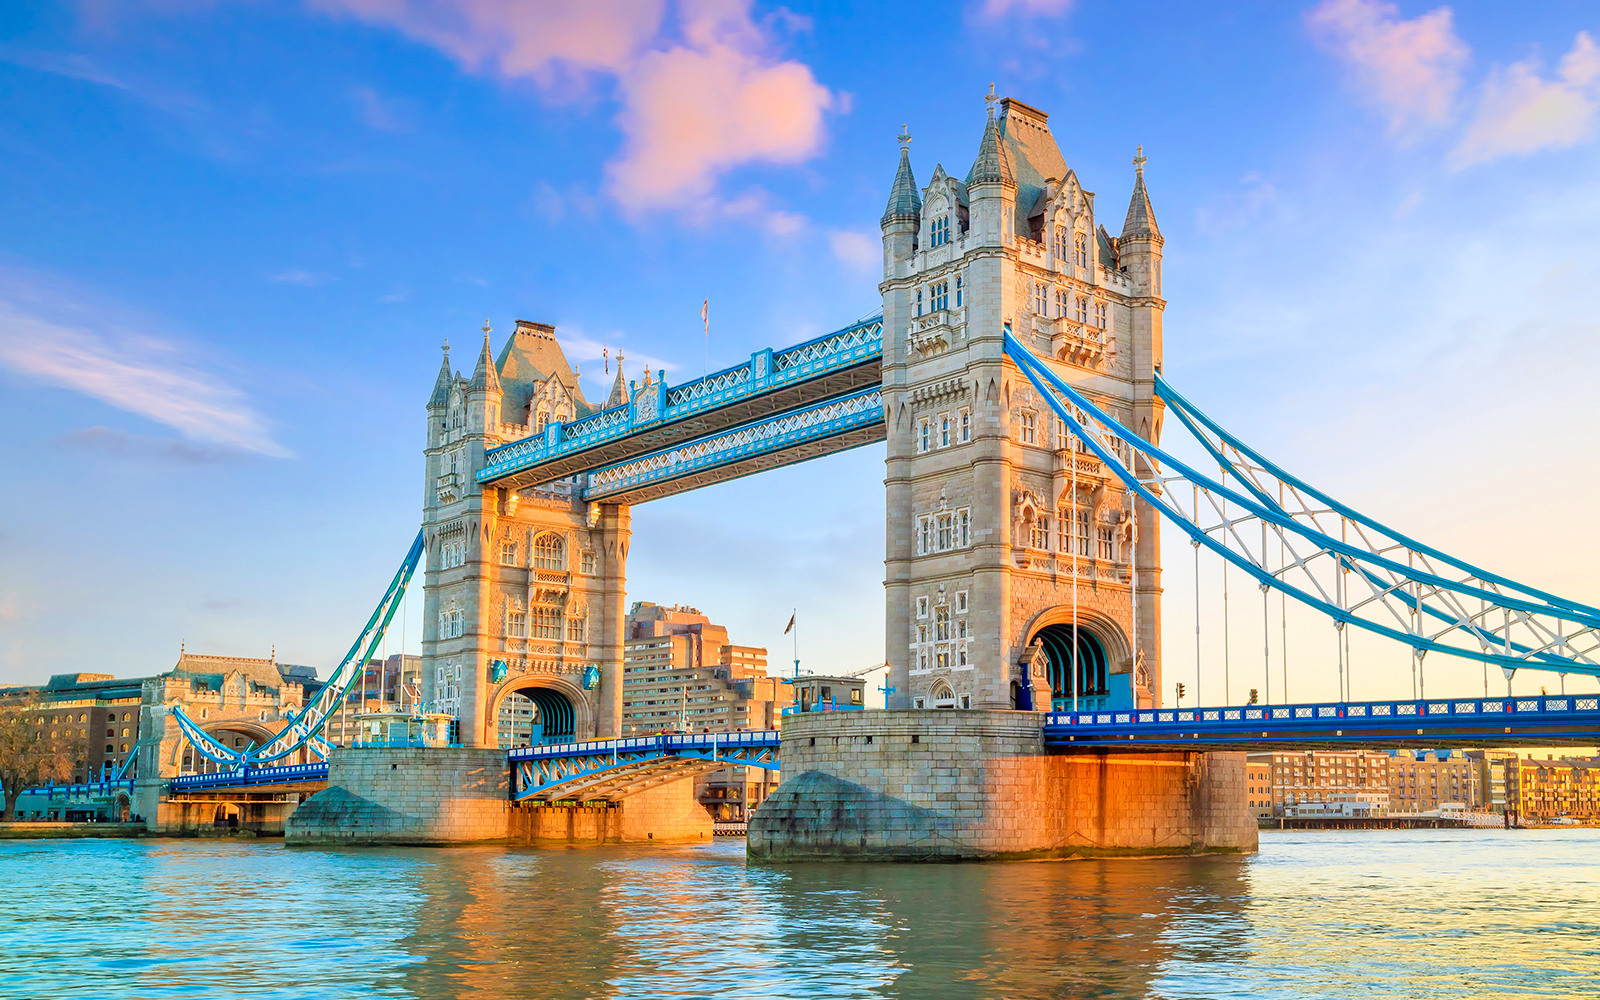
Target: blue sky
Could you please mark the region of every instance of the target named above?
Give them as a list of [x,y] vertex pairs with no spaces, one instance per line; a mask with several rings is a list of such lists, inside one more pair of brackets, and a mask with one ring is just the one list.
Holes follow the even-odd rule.
[[[995,0],[942,5],[334,0],[190,3],[12,3],[0,11],[0,541],[0,682],[77,669],[136,675],[169,667],[179,647],[332,666],[366,615],[414,532],[421,500],[422,412],[446,337],[465,368],[486,316],[500,340],[517,317],[555,323],[591,397],[603,395],[602,345],[681,378],[847,324],[877,308],[877,229],[904,122],[922,183],[937,163],[964,174],[979,140],[987,85],[1040,107],[1110,230],[1119,229],[1138,143],[1167,245],[1166,373],[1193,399],[1290,468],[1380,518],[1500,571],[1596,603],[1593,514],[1600,230],[1600,15],[1591,4],[1245,3],[1222,5]],[[807,665],[847,670],[882,658],[882,450],[869,449],[639,507],[629,575],[633,599],[692,603],[784,662],[783,624],[798,606]],[[1188,572],[1168,572],[1168,665],[1194,661]],[[1358,647],[1356,695],[1400,694],[1404,655]],[[1304,694],[1330,694],[1335,682],[1308,659]],[[1214,635],[1206,636],[1206,677],[1221,669]],[[700,337],[699,304],[711,299],[710,346]],[[1478,671],[1438,668],[1470,691]],[[415,650],[421,618],[416,599],[405,636]]]

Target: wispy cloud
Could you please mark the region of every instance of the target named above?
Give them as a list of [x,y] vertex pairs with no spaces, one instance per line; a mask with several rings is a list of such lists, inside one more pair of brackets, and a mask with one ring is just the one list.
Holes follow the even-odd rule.
[[983,17],[996,18],[1011,14],[1050,16],[1066,14],[1075,4],[1075,0],[983,0],[978,12]]
[[109,456],[142,460],[157,459],[180,464],[208,465],[236,461],[244,457],[246,453],[233,446],[195,443],[188,441],[134,434],[101,426],[95,426],[70,432],[57,438],[58,443],[67,447]]
[[830,249],[837,259],[853,268],[864,271],[875,271],[882,266],[882,244],[880,238],[868,233],[835,229],[828,234]]
[[300,269],[291,269],[269,276],[269,280],[276,282],[294,284],[310,287],[316,287],[336,280],[333,276],[317,272],[311,272]]
[[189,441],[204,446],[233,449],[284,458],[291,453],[271,439],[264,419],[252,408],[246,395],[214,374],[175,360],[179,346],[159,337],[105,323],[83,314],[80,296],[57,287],[37,275],[0,272],[0,363],[22,376],[69,389],[175,429]]
[[1541,77],[1539,59],[1532,58],[1494,69],[1484,83],[1478,105],[1462,139],[1448,157],[1452,166],[1458,168],[1506,155],[1523,155],[1543,150],[1569,147],[1594,138],[1600,109],[1600,49],[1586,31],[1578,33],[1572,48],[1561,61],[1553,80]]
[[1388,117],[1391,134],[1406,135],[1417,129],[1443,125],[1450,120],[1471,49],[1455,34],[1452,9],[1443,6],[1413,19],[1402,19],[1397,5],[1379,0],[1326,0],[1306,16],[1315,38],[1345,61],[1353,86]]
[[665,34],[667,5],[659,0],[541,0],[515,4],[486,0],[309,0],[318,10],[389,26],[441,50],[472,71],[530,81],[550,96],[563,97],[597,77],[615,81],[622,105],[618,118],[624,137],[623,148],[607,166],[607,190],[628,210],[704,208],[719,178],[734,168],[753,163],[797,164],[820,152],[824,139],[824,114],[837,106],[835,95],[816,80],[809,66],[777,55],[775,33],[806,27],[804,19],[783,11],[758,24],[751,16],[750,0],[678,0],[675,37]]

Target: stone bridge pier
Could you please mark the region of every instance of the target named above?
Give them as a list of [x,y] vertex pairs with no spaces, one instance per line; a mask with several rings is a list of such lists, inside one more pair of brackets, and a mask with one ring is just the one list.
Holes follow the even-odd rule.
[[1058,753],[1046,751],[1037,713],[1013,711],[873,710],[793,716],[784,722],[781,754],[788,779],[757,809],[748,827],[748,849],[751,860],[775,862],[836,859],[923,861],[1254,853],[1258,843],[1257,825],[1247,806],[1244,753]]

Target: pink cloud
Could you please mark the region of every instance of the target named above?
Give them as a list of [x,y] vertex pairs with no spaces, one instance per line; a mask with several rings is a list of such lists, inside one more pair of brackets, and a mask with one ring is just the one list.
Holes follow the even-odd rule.
[[1389,118],[1391,133],[1399,133],[1415,125],[1438,125],[1448,122],[1461,84],[1461,72],[1470,57],[1470,48],[1455,34],[1451,8],[1441,7],[1413,19],[1401,20],[1397,5],[1376,0],[1326,0],[1307,15],[1311,31],[1323,45],[1340,56],[1346,64],[1353,84]]
[[1015,12],[1026,15],[1050,16],[1064,14],[1074,5],[1075,0],[984,0],[980,13],[986,17],[1001,17],[1009,13]]
[[1570,147],[1594,137],[1600,110],[1600,48],[1586,31],[1578,33],[1572,50],[1562,59],[1554,79],[1543,79],[1537,59],[1529,59],[1492,72],[1484,84],[1478,107],[1461,140],[1448,158],[1456,169],[1504,155],[1524,155],[1542,150]]
[[623,150],[607,166],[610,194],[631,210],[701,205],[708,199],[719,175],[748,163],[794,164],[813,156],[824,140],[823,115],[837,104],[832,93],[816,81],[808,65],[774,56],[770,28],[805,28],[804,20],[782,11],[762,25],[751,19],[750,0],[678,0],[678,39],[663,36],[664,0],[382,0],[307,0],[320,10],[391,27],[441,50],[472,71],[528,79],[547,91],[597,73],[616,78],[622,105],[618,120],[624,134]]

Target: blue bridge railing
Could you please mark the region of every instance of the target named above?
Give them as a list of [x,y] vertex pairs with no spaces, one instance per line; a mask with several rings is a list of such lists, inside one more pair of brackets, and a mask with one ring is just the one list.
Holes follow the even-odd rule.
[[23,789],[17,794],[44,796],[48,798],[91,798],[107,796],[119,790],[131,791],[134,785],[134,779],[125,778],[72,784],[46,784]]
[[756,731],[691,734],[669,734],[549,744],[518,748],[508,751],[508,759],[515,761],[604,754],[616,751],[709,751],[739,747],[776,747],[780,745],[779,730],[757,730]]
[[326,780],[330,771],[326,761],[305,764],[257,767],[242,765],[233,769],[211,773],[180,775],[170,779],[169,786],[172,791],[282,784],[309,781]]

